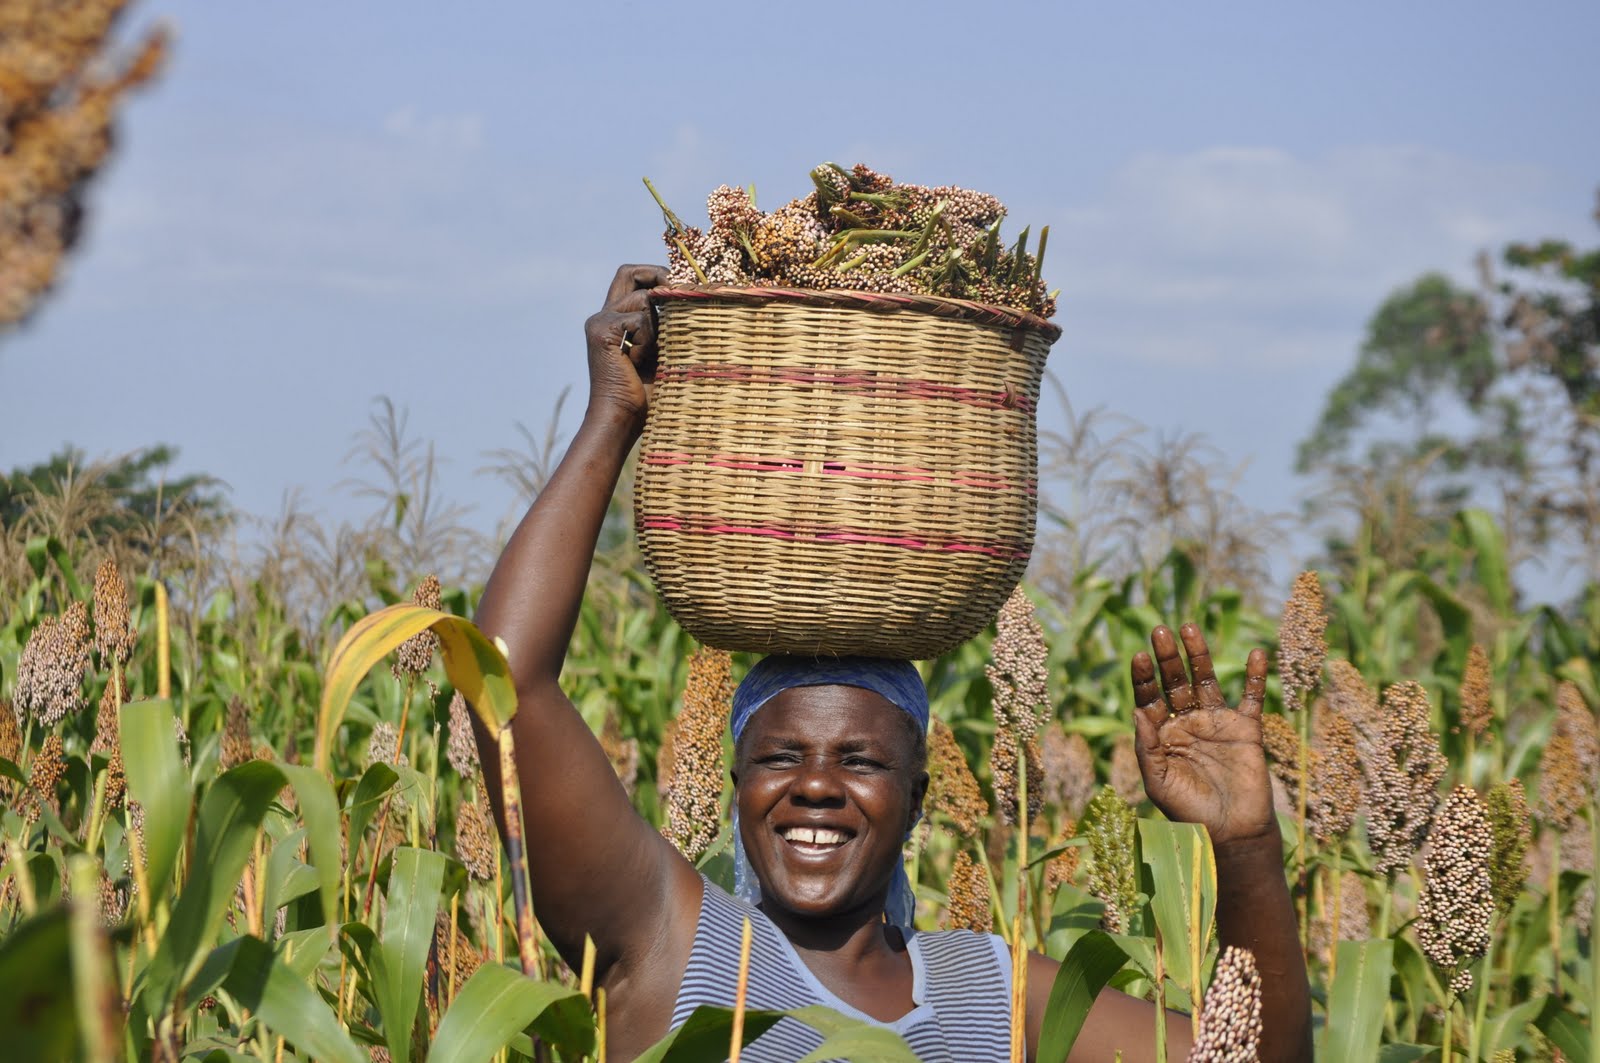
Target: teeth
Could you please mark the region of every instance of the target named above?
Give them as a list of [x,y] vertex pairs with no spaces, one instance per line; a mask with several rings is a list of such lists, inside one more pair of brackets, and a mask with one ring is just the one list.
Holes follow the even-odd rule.
[[846,840],[843,833],[835,830],[824,828],[817,829],[802,827],[795,827],[784,830],[783,835],[787,841],[804,844],[831,845],[841,844]]

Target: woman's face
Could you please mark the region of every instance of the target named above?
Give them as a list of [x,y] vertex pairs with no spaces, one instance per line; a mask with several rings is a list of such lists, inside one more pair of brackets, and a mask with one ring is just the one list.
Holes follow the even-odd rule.
[[907,831],[914,825],[928,783],[905,712],[874,692],[843,685],[790,688],[773,697],[749,720],[740,742],[734,777],[735,794],[747,856],[763,889],[765,902],[810,917],[840,915],[862,906],[882,906]]

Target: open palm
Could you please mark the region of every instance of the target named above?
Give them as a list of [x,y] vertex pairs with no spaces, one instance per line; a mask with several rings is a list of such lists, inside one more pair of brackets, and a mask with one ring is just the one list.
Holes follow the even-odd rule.
[[1259,648],[1252,651],[1247,662],[1245,692],[1236,709],[1228,706],[1218,685],[1207,643],[1194,623],[1185,623],[1179,631],[1188,668],[1179,653],[1178,640],[1167,626],[1158,626],[1150,635],[1155,657],[1140,651],[1130,664],[1135,700],[1136,749],[1147,795],[1169,819],[1205,825],[1215,846],[1252,838],[1277,830],[1262,742],[1261,718],[1267,667],[1266,654]]

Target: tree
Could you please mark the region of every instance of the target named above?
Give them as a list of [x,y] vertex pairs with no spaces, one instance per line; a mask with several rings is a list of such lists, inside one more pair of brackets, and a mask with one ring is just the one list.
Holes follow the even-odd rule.
[[[1551,559],[1574,547],[1591,581],[1600,580],[1600,249],[1584,252],[1561,240],[1511,244],[1500,254],[1505,276],[1496,276],[1487,255],[1480,256],[1481,291],[1465,290],[1439,274],[1428,274],[1391,294],[1374,314],[1354,367],[1331,389],[1318,422],[1297,451],[1297,471],[1330,481],[1310,507],[1316,513],[1337,505],[1355,509],[1361,542],[1390,565],[1417,567],[1459,507],[1471,503],[1498,508],[1515,557]],[[1352,544],[1334,538],[1329,544],[1335,563],[1348,563]]]
[[166,53],[166,34],[153,30],[126,56],[109,44],[110,35],[128,0],[0,0],[0,331],[24,321],[57,278],[64,255],[74,245],[82,227],[85,187],[109,154],[115,113],[127,91],[148,81],[159,69]]

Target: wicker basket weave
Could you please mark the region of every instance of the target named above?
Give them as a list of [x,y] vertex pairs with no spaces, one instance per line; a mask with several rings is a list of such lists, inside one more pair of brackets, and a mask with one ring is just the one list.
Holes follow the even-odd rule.
[[1060,329],[1042,318],[995,307],[935,297],[778,289],[672,288],[651,292],[659,313],[659,364],[641,450],[635,494],[635,526],[648,570],[668,610],[691,635],[710,646],[756,652],[930,658],[958,645],[990,623],[1026,568],[1035,528],[1037,454],[1035,412],[1044,362]]

